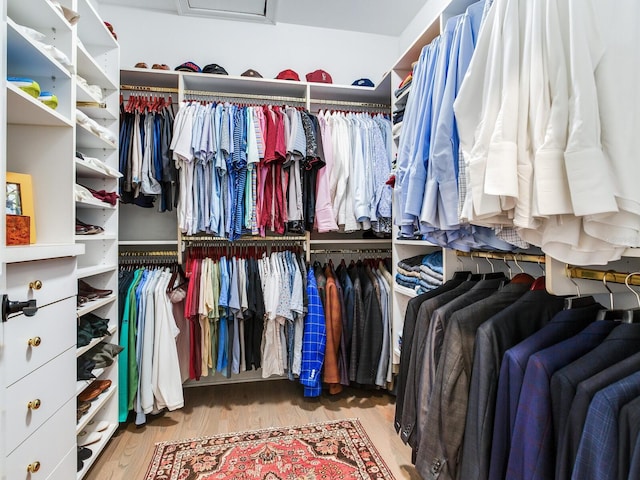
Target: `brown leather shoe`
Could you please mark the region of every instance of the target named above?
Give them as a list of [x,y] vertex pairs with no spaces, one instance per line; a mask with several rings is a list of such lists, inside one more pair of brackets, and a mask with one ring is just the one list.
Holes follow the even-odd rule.
[[86,282],[82,280],[78,280],[78,290],[80,295],[89,297],[90,299],[92,294],[97,296],[99,298],[103,298],[109,296],[114,292],[112,290],[102,289],[98,289],[93,287]]
[[111,386],[112,381],[108,379],[106,380],[97,380],[93,382],[84,390],[77,396],[78,400],[85,402],[89,402],[96,399],[100,394]]

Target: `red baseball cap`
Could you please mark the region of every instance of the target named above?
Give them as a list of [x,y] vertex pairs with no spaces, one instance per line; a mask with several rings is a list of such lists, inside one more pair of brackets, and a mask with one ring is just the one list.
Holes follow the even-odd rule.
[[276,79],[289,80],[296,81],[300,81],[298,74],[294,71],[290,69],[287,69],[282,71],[277,75]]
[[332,78],[328,72],[319,69],[317,70],[306,74],[306,79],[308,82],[327,83],[332,84]]

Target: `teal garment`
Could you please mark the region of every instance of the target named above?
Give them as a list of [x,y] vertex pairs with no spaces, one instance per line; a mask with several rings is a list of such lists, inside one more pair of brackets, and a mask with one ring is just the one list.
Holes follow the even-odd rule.
[[[135,318],[136,311],[135,294],[136,288],[142,276],[143,269],[135,271],[133,279],[127,291],[125,298],[123,315],[120,330],[120,337],[119,344],[123,349],[118,356],[118,371],[119,421],[124,423],[127,419],[128,413],[128,375],[129,353],[129,326],[132,319],[135,331]],[[131,303],[135,307],[131,311]],[[133,312],[134,319],[130,318]],[[135,356],[135,348],[133,351]]]

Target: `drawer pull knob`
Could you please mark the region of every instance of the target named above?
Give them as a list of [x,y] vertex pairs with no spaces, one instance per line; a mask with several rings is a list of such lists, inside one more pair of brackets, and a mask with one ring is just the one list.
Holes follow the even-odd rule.
[[39,461],[35,461],[27,466],[27,472],[31,473],[35,473],[38,472],[41,466],[40,462]]
[[37,410],[40,408],[41,404],[41,400],[39,399],[34,399],[36,400],[29,401],[27,407],[32,410]]
[[9,295],[3,294],[1,298],[1,303],[2,311],[1,318],[2,322],[7,322],[9,314],[21,313],[29,317],[34,316],[38,310],[36,299],[28,300],[24,302],[14,301],[9,300]]
[[43,284],[41,280],[36,280],[34,281],[29,283],[29,288],[35,290],[39,290],[42,288]]
[[38,347],[41,343],[41,337],[37,336],[28,340],[28,345],[32,347]]

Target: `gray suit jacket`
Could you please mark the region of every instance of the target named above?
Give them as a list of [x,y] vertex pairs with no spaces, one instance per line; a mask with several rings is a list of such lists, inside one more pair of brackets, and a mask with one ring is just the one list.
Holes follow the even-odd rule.
[[456,479],[464,432],[470,381],[473,362],[473,353],[476,331],[481,324],[505,308],[512,304],[528,290],[534,278],[530,282],[509,284],[489,297],[461,309],[452,314],[447,325],[440,359],[436,372],[436,378],[431,397],[428,401],[428,407],[420,410],[426,412],[423,424],[419,416],[420,443],[415,467],[424,479]]
[[417,419],[417,407],[419,400],[418,395],[420,375],[423,367],[423,360],[427,334],[432,314],[435,310],[468,291],[478,282],[468,281],[459,285],[454,289],[426,301],[421,305],[417,315],[415,332],[413,336],[413,342],[407,375],[400,435],[403,441],[411,446],[415,450],[418,442],[416,426]]
[[400,361],[399,370],[396,379],[396,405],[394,426],[399,434],[402,427],[402,420],[406,385],[408,381],[412,381],[408,374],[410,361],[413,349],[414,335],[416,331],[416,326],[418,314],[422,304],[428,300],[451,290],[459,285],[471,272],[457,272],[453,279],[439,287],[409,300],[405,313],[402,335],[402,345],[400,355]]
[[514,303],[495,315],[480,326],[476,334],[473,367],[472,371],[461,464],[459,478],[466,480],[488,480],[495,411],[496,397],[501,363],[504,352],[546,325],[556,313],[563,309],[564,299],[550,294],[543,290],[536,290],[527,292]]

